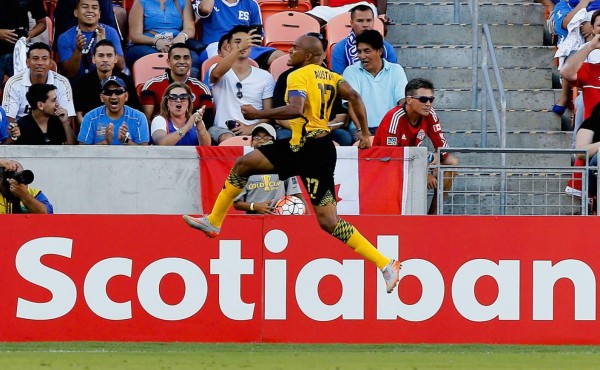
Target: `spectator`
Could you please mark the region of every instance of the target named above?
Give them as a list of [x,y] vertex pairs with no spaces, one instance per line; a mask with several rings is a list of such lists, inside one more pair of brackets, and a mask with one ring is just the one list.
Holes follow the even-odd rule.
[[[568,25],[580,9],[585,9],[590,2],[595,0],[584,0],[577,2],[574,0],[561,0],[556,6],[553,14],[554,16],[555,32],[558,38],[556,43],[559,47],[566,38],[568,34]],[[571,98],[571,86],[568,79],[565,82],[564,78],[561,82],[561,94],[557,102],[553,105],[552,110],[557,115],[562,116],[566,110]],[[559,72],[562,68],[567,58],[559,58]],[[571,5],[572,2],[576,5]]]
[[[374,5],[369,2],[365,1],[360,1],[332,6],[331,4],[328,6],[321,6],[323,5],[312,7],[314,8],[304,13],[311,16],[316,19],[320,24],[322,28],[334,17],[339,15],[351,11],[355,7],[361,5],[365,5],[370,7],[373,11],[375,15],[379,14],[378,8]],[[383,0],[379,0],[380,3],[384,4],[387,9],[387,1]],[[379,17],[384,21],[385,16]]]
[[23,184],[10,177],[10,175],[24,170],[22,166],[19,162],[0,158],[0,214],[53,214],[53,208],[47,197],[39,189],[31,188],[26,184]]
[[192,114],[192,93],[189,86],[180,82],[175,82],[167,87],[161,103],[160,115],[156,116],[152,121],[151,130],[151,135],[153,140],[156,145],[177,145],[210,146],[211,140],[203,121],[203,116],[205,112],[204,106]]
[[[75,99],[74,103],[77,116],[78,127],[81,124],[84,114],[95,108],[100,107],[103,103],[99,98],[101,90],[102,81],[107,78],[113,76],[118,77],[124,81],[126,85],[127,91],[136,91],[133,81],[129,76],[122,72],[115,69],[117,61],[116,49],[114,44],[109,40],[105,39],[97,42],[93,52],[92,63],[96,66],[94,68],[79,79],[74,86],[74,95]],[[141,105],[137,93],[133,94],[128,94],[128,98],[125,104],[137,110],[141,110]]]
[[[228,42],[225,48],[225,55],[223,59],[211,67],[210,82],[213,88],[216,109],[215,124],[209,130],[212,140],[217,143],[236,135],[250,135],[254,127],[261,122],[268,122],[268,119],[258,120],[246,120],[243,116],[240,109],[242,105],[249,104],[259,109],[266,109],[271,108],[274,85],[274,80],[268,72],[252,66],[249,61],[250,50],[253,44],[260,43],[260,35],[251,35],[249,26],[235,26],[229,33]],[[226,125],[227,120],[236,120],[236,127],[229,129]]]
[[587,42],[578,52],[570,56],[561,70],[561,75],[563,79],[572,83],[576,86],[582,89],[584,110],[584,120],[590,117],[593,109],[600,100],[600,82],[598,78],[600,75],[600,64],[586,62],[586,58],[595,50],[600,48],[600,34],[596,34],[591,41]]
[[6,140],[8,145],[7,137],[8,138],[9,121],[3,108],[0,107],[0,144],[4,144]]
[[[235,199],[233,205],[236,210],[246,211],[247,214],[273,214],[274,208],[274,203],[278,200],[287,195],[292,195],[301,199],[305,203],[302,195],[302,191],[300,187],[296,176],[290,177],[283,182],[277,174],[265,174],[263,175],[253,175],[249,177],[246,185],[239,196]],[[251,134],[252,136],[251,147],[255,149],[264,145],[272,144],[277,137],[274,127],[266,123],[262,123],[254,127]]]
[[[77,0],[57,0],[56,7],[54,10],[54,35],[61,35],[72,27],[77,26],[78,22],[78,18],[74,15],[77,5]],[[100,17],[99,22],[118,30],[118,26],[115,20],[115,16],[111,0],[99,0],[99,5]],[[54,49],[57,50],[57,43],[54,44]]]
[[58,41],[59,65],[64,75],[72,81],[75,81],[93,69],[93,51],[97,42],[105,39],[111,41],[114,45],[117,56],[117,60],[116,67],[120,70],[125,69],[125,63],[121,46],[121,40],[117,30],[110,26],[99,23],[100,15],[100,0],[77,0],[76,7],[74,12],[77,19],[77,25],[70,28],[58,37]]
[[[442,131],[440,122],[437,114],[433,109],[432,104],[435,98],[433,84],[428,80],[416,78],[408,82],[405,89],[406,100],[403,106],[398,106],[392,109],[385,115],[378,128],[373,142],[373,146],[420,146],[427,135],[431,141],[436,151],[441,147],[448,147],[448,143]],[[434,194],[428,214],[437,214],[437,171],[430,171],[427,180],[427,187],[434,190]],[[458,159],[448,153],[444,153],[440,164],[458,166]],[[445,194],[451,189],[454,174],[451,172],[444,180],[443,188]],[[432,164],[439,163],[437,155],[434,156]]]
[[[600,147],[600,102],[594,108],[590,115],[581,125],[576,134],[576,149],[586,149],[589,159],[590,157],[589,166],[597,169],[598,161],[598,151]],[[588,178],[588,193],[590,197],[597,197],[597,178],[592,171],[589,171]],[[585,161],[585,154],[578,154],[578,159],[584,161]]]
[[50,70],[51,62],[49,46],[43,43],[34,43],[28,48],[26,64],[28,68],[22,72],[11,77],[7,82],[4,91],[2,105],[10,122],[14,122],[28,114],[31,108],[26,98],[26,94],[29,88],[34,84],[48,84],[56,86],[56,91],[59,105],[67,110],[69,118],[75,116],[71,86],[67,78],[55,72]]
[[[356,49],[356,37],[366,30],[372,30],[374,23],[374,15],[373,11],[369,6],[363,5],[359,5],[351,10],[351,26],[352,30],[347,38],[337,43],[332,50],[331,70],[337,73],[342,74],[346,67],[359,61]],[[382,57],[391,63],[397,63],[397,58],[393,46],[384,40],[384,48]]]
[[[185,43],[190,39],[194,39],[195,31],[194,15],[190,0],[177,0],[161,2],[157,0],[139,0],[134,2],[129,14],[129,36],[133,44],[127,51],[126,58],[127,64],[131,69],[135,61],[146,55],[158,52],[167,53],[172,45],[179,43]],[[197,78],[200,70],[200,61],[199,56],[195,51],[191,51],[192,63],[191,76]]]
[[11,136],[16,139],[13,143],[21,145],[60,145],[67,144],[71,145],[76,144],[74,135],[66,109],[60,106],[57,100],[56,86],[47,84],[35,84],[31,86],[26,95],[29,104],[32,108],[28,114],[17,121],[17,125],[11,126]]
[[147,145],[149,141],[148,123],[143,113],[125,105],[128,95],[125,82],[121,79],[115,76],[110,76],[102,82],[102,90],[100,96],[104,105],[94,109],[85,115],[81,127],[78,138],[79,142],[83,144],[116,145],[126,144],[127,145]]
[[183,43],[176,43],[169,49],[167,61],[169,68],[162,74],[147,81],[142,88],[140,95],[140,99],[143,111],[149,122],[155,116],[160,113],[162,99],[168,86],[174,82],[180,82],[186,84],[192,91],[193,110],[196,111],[205,105],[204,122],[208,128],[213,124],[214,112],[214,106],[211,93],[209,87],[195,78],[188,75],[192,64],[192,56],[191,51],[187,45]]
[[[0,3],[2,11],[0,17],[0,85],[4,80],[5,76],[12,77],[14,73],[13,64],[13,54],[16,41],[21,37],[26,37],[28,43],[32,37],[40,35],[46,28],[46,23],[45,18],[47,15],[44,6],[43,0],[25,0],[19,1],[5,0]],[[29,32],[29,20],[28,13],[29,11],[36,22],[34,27]]]
[[[202,25],[203,29],[201,42],[207,47],[201,61],[218,54],[218,42],[221,37],[226,34],[235,26],[241,25],[246,26],[262,25],[262,18],[259,7],[257,2],[253,0],[223,0],[218,2],[218,7],[215,6],[215,0],[202,0],[197,7],[197,15],[202,18]],[[257,46],[252,48],[249,57],[257,62],[260,68],[267,70],[272,61],[285,54],[281,51],[270,47]]]
[[399,65],[383,59],[384,47],[384,39],[377,30],[366,30],[356,37],[358,63],[349,66],[344,70],[343,77],[362,97],[366,107],[368,124],[370,133],[374,134],[387,111],[400,104],[405,95],[404,90],[407,84],[407,78],[403,68]]

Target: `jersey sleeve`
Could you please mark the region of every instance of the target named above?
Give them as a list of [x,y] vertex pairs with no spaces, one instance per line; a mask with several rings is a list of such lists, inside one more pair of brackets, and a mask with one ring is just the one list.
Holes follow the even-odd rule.
[[430,115],[431,119],[428,122],[427,136],[429,137],[435,149],[441,148],[445,148],[449,147],[447,140],[442,130],[441,123],[438,116],[432,108]]
[[289,103],[290,96],[296,95],[300,95],[306,98],[308,91],[308,87],[307,83],[306,76],[301,70],[297,70],[288,76],[288,84],[286,94],[286,102]]
[[389,129],[390,121],[391,123],[391,118],[395,110],[394,108],[386,113],[379,125],[376,131],[372,145],[375,146],[383,146],[387,145],[384,139]]

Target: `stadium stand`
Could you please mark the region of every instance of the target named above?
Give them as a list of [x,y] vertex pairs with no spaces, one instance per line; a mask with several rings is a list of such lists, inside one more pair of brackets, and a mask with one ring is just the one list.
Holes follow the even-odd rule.
[[168,55],[164,53],[155,53],[153,54],[149,54],[139,59],[134,63],[132,72],[133,74],[134,83],[136,86],[144,83],[151,78],[156,76],[162,74],[166,68],[168,68],[166,60]]
[[289,50],[296,38],[309,32],[320,32],[320,26],[318,21],[308,15],[302,13],[291,11],[287,11],[271,15],[264,23],[264,40],[263,42],[265,46],[270,46],[285,52]]
[[294,11],[303,13],[312,9],[311,1],[305,0],[296,0],[298,1],[290,0],[259,0],[258,2],[262,17],[263,23],[271,16],[278,13],[288,11]]

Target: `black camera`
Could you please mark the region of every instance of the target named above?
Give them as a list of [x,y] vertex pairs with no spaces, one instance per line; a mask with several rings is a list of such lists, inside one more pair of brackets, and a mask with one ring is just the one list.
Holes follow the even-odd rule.
[[34,173],[30,170],[25,170],[16,172],[14,171],[6,171],[4,168],[0,167],[0,178],[3,180],[1,181],[6,183],[8,179],[13,179],[19,183],[22,184],[28,185],[32,183],[34,179]]

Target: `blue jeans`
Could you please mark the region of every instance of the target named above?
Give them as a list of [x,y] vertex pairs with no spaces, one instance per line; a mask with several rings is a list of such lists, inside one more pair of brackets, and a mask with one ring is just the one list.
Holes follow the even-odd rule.
[[[144,56],[159,52],[155,48],[149,45],[132,45],[127,49],[126,53],[126,63],[129,69],[133,71],[133,65],[136,61]],[[197,53],[190,50],[192,59],[192,65],[191,67],[190,76],[195,78],[199,78],[200,68],[200,59]]]
[[4,80],[5,75],[6,76],[10,77],[14,75],[13,60],[13,55],[12,53],[10,54],[4,54],[0,55],[0,85],[2,85]]

